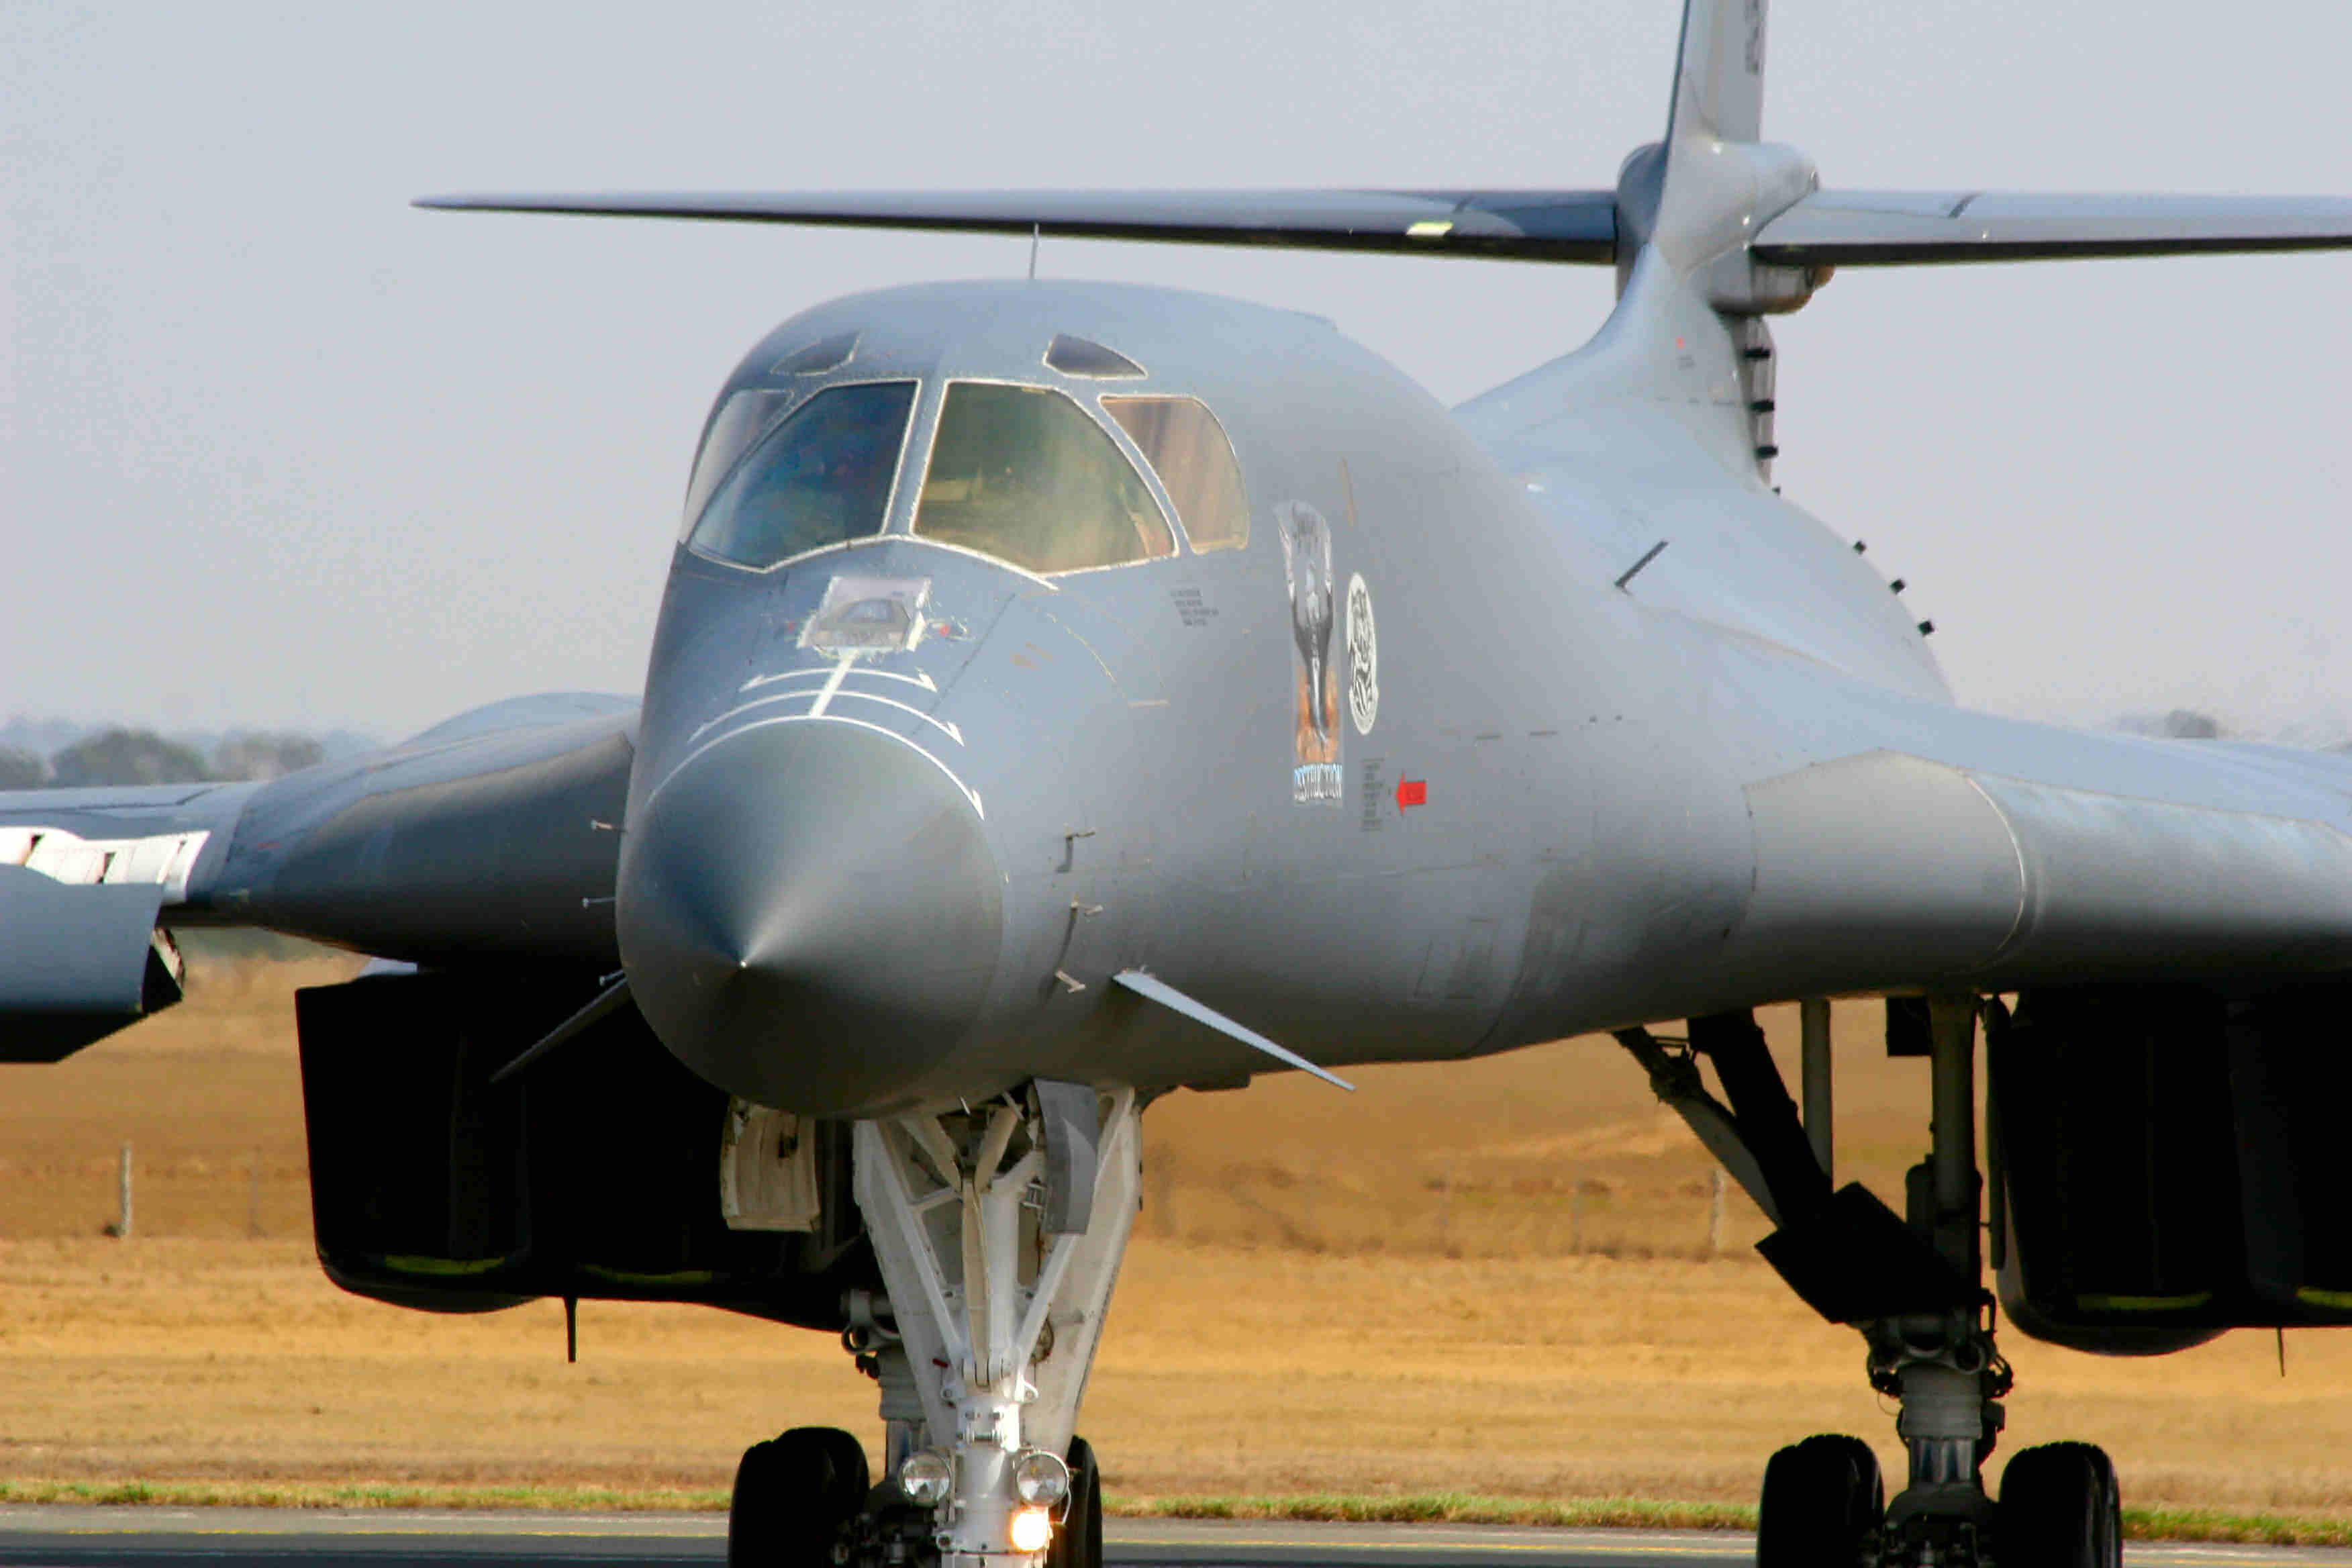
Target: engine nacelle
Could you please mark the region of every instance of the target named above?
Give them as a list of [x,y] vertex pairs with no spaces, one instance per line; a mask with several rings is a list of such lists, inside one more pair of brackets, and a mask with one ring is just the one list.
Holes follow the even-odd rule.
[[2189,1347],[2231,1328],[2352,1324],[2352,1221],[2342,1202],[2340,1117],[2352,1073],[2343,1039],[2352,988],[2317,985],[2241,999],[2189,987],[2082,987],[2031,993],[1988,1030],[1994,1265],[2004,1310],[2029,1335],[2101,1354],[2155,1354]]
[[317,1247],[327,1274],[348,1290],[403,1306],[439,1311],[491,1310],[542,1297],[700,1302],[814,1328],[842,1328],[844,1290],[878,1282],[850,1192],[849,1129],[748,1108],[687,1071],[626,1005],[501,1084],[491,1076],[593,994],[574,976],[378,975],[297,994]]

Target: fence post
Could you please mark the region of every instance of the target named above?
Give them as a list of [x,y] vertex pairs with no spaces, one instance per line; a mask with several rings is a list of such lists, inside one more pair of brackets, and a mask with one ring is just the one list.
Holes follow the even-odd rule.
[[131,1235],[133,1215],[132,1180],[132,1144],[127,1140],[121,1145],[118,1178],[118,1200],[119,1215],[115,1233],[119,1238],[127,1238]]
[[1443,1168],[1440,1185],[1440,1202],[1438,1215],[1438,1241],[1441,1253],[1450,1251],[1450,1205],[1453,1171],[1453,1162],[1449,1159]]
[[1726,1215],[1726,1178],[1722,1167],[1718,1165],[1711,1170],[1707,1255],[1710,1258],[1719,1255],[1723,1248],[1723,1237]]

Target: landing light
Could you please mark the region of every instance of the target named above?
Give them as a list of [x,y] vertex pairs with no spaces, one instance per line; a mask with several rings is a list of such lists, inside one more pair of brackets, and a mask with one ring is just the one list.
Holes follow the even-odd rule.
[[898,1477],[898,1485],[909,1502],[921,1507],[935,1507],[948,1496],[952,1483],[952,1467],[949,1457],[934,1450],[920,1450],[908,1457],[902,1466]]
[[1047,1451],[1034,1448],[1024,1450],[1016,1457],[1012,1467],[1015,1489],[1023,1503],[1050,1507],[1063,1501],[1069,1494],[1070,1479],[1067,1467],[1062,1459]]
[[1010,1542],[1014,1551],[1025,1553],[1035,1553],[1046,1550],[1052,1540],[1053,1527],[1049,1511],[1044,1507],[1028,1507],[1018,1510],[1012,1517],[1009,1529]]

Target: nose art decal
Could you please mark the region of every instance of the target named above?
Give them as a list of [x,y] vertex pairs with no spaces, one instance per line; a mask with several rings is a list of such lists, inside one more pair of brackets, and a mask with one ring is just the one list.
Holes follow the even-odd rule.
[[1349,668],[1349,703],[1351,721],[1359,735],[1369,736],[1377,720],[1379,700],[1377,644],[1371,594],[1360,574],[1350,574],[1346,599],[1346,642]]
[[1342,797],[1341,745],[1339,675],[1330,659],[1335,617],[1330,525],[1308,504],[1294,501],[1276,508],[1289,592],[1294,649],[1293,679],[1296,710],[1293,795],[1294,803],[1339,805]]

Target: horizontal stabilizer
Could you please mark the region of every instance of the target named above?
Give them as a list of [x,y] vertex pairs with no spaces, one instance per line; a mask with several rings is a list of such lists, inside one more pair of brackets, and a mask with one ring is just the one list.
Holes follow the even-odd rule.
[[435,209],[654,217],[1215,244],[1373,252],[1420,252],[1609,265],[1616,248],[1613,191],[1406,192],[1402,191],[1257,190],[1254,191],[899,192],[523,195],[468,195],[422,198],[415,205]]
[[1763,226],[1752,245],[1755,256],[1768,264],[1809,267],[1937,264],[2352,247],[2352,198],[2035,194],[1989,192],[1820,191],[1804,197]]

